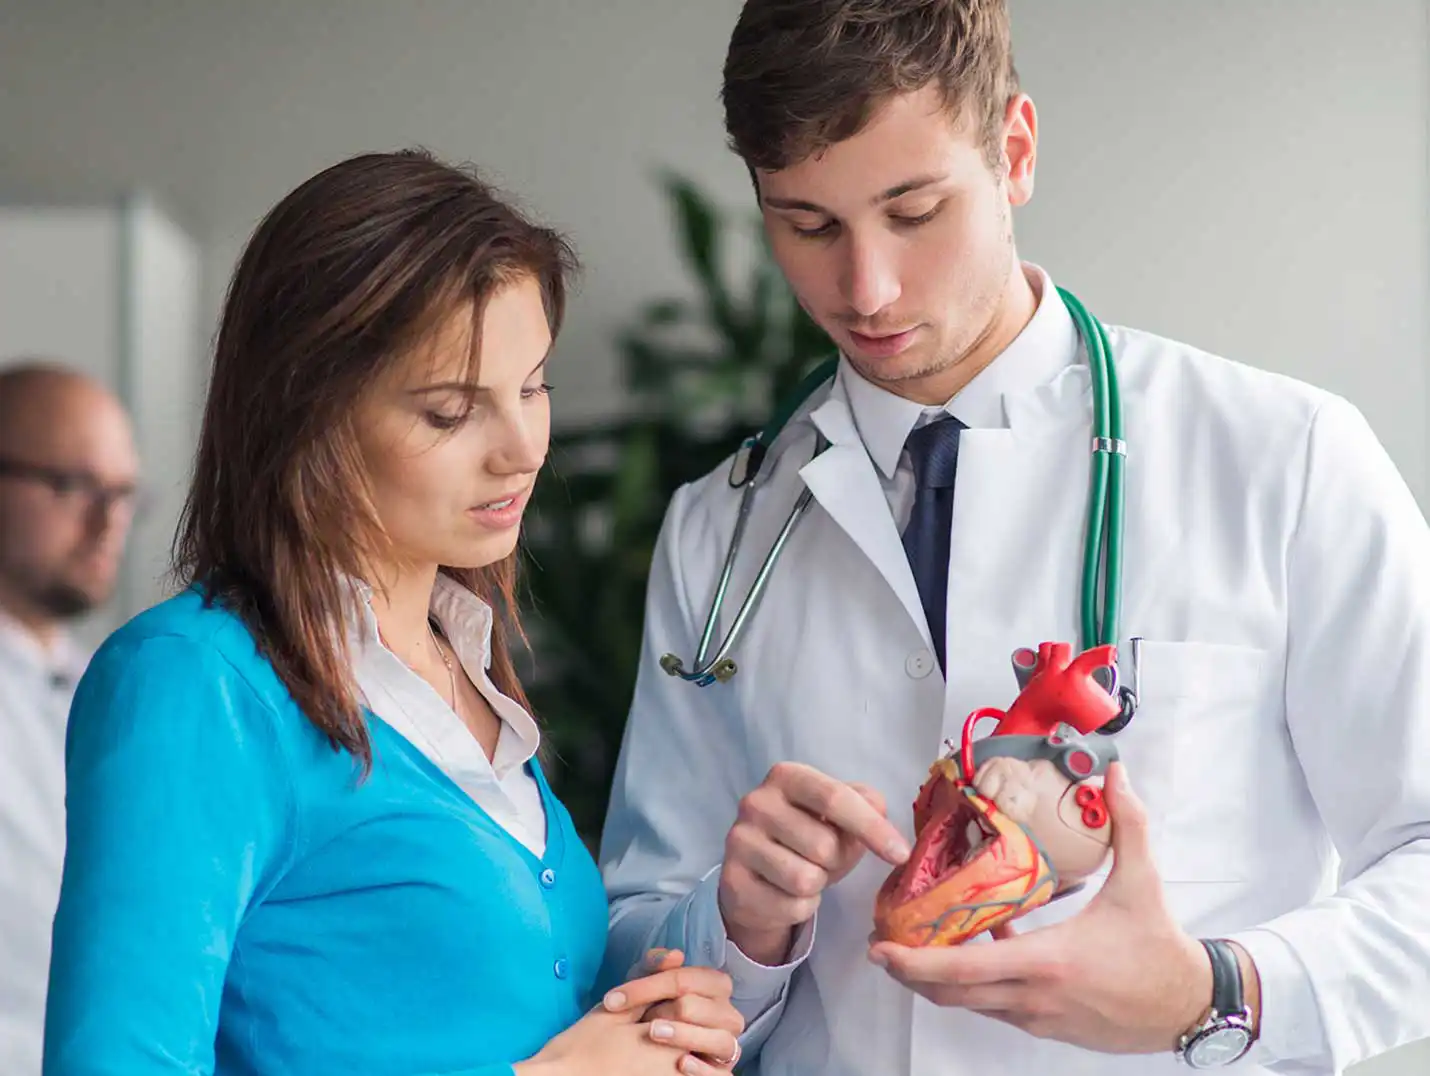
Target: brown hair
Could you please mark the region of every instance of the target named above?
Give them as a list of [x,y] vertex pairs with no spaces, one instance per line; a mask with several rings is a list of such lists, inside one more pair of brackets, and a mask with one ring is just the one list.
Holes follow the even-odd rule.
[[724,68],[722,95],[731,147],[754,169],[781,170],[858,133],[889,98],[936,84],[950,113],[968,112],[978,127],[991,168],[999,165],[1002,123],[1007,103],[1019,92],[1005,0],[746,0],[730,41]]
[[[351,426],[355,407],[366,388],[445,320],[471,304],[477,326],[489,296],[514,280],[529,276],[540,285],[553,338],[560,328],[574,256],[563,237],[526,219],[475,174],[418,151],[356,156],[320,172],[287,195],[256,228],[237,266],[226,298],[192,482],[174,545],[174,572],[181,583],[195,584],[242,618],[302,710],[320,731],[370,766],[371,747],[350,670],[345,623],[354,599],[345,580],[365,577],[365,568],[386,549]],[[520,632],[515,605],[516,555],[477,570],[441,569],[493,606],[492,679],[501,691],[525,704],[507,644],[511,631]]]

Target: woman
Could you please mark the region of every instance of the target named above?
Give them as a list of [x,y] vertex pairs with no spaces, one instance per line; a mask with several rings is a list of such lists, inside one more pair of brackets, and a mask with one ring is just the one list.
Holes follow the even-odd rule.
[[734,1062],[739,1024],[725,975],[668,961],[583,1017],[604,946],[608,910],[597,871],[536,759],[539,737],[508,654],[519,524],[549,441],[548,353],[561,322],[570,255],[560,237],[527,221],[474,177],[417,153],[349,159],[299,186],[260,224],[241,260],[226,300],[195,469],[175,553],[184,592],[135,618],[104,643],[76,694],[68,737],[68,854],[55,926],[44,1065],[46,1076],[361,1073],[464,1076],[707,1073]]

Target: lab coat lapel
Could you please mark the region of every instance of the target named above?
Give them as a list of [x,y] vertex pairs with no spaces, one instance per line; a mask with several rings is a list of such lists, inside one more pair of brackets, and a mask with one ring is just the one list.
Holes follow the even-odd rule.
[[837,392],[810,415],[812,422],[828,440],[831,446],[803,467],[800,474],[808,489],[831,518],[857,545],[894,592],[928,645],[932,644],[915,581],[887,499],[869,455],[862,442],[846,402]]
[[961,438],[951,534],[946,637],[950,701],[958,711],[1008,696],[1013,682],[1008,665],[1012,649],[1054,638],[1077,642],[1079,623],[1079,584],[1085,527],[1089,455],[1090,390],[1085,372],[1071,367],[1052,383],[1007,403],[1009,428],[966,429]]

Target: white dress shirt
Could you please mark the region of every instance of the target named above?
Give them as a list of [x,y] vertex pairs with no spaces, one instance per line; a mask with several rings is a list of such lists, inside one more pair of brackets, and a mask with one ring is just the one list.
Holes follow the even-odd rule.
[[545,853],[546,819],[538,784],[526,765],[537,753],[541,737],[534,718],[519,704],[500,692],[490,679],[492,611],[485,602],[446,575],[438,573],[429,610],[461,662],[464,671],[501,721],[493,757],[489,760],[476,738],[439,693],[382,643],[366,585],[357,584],[362,599],[361,624],[350,624],[349,639],[357,684],[369,709],[415,746],[468,795],[481,809],[539,858]]
[[17,622],[0,611],[0,1071],[9,1076],[40,1076],[52,921],[58,898],[65,849],[64,774],[65,729],[73,691],[87,659],[73,641],[64,635],[49,649]]

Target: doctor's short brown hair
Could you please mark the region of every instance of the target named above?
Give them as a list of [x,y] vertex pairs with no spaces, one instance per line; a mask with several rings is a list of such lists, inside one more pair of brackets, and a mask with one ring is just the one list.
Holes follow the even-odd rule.
[[952,115],[968,117],[976,125],[991,167],[999,164],[1002,123],[1008,102],[1019,92],[1006,0],[746,0],[728,46],[722,94],[730,144],[751,169],[780,170],[859,133],[888,99],[935,85]]

